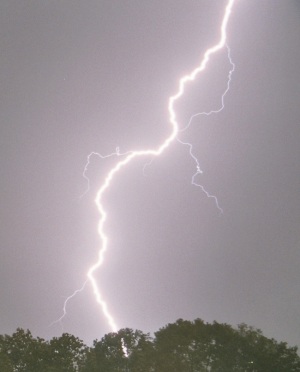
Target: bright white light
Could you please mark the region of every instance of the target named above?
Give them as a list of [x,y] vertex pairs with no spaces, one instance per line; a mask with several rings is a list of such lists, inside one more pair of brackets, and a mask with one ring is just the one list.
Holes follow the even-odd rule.
[[[228,75],[227,86],[224,92],[221,97],[221,106],[217,109],[212,110],[207,112],[206,111],[197,113],[192,116],[189,121],[187,125],[182,129],[180,129],[180,133],[186,131],[190,126],[194,118],[201,115],[210,116],[210,115],[219,113],[223,110],[225,106],[224,99],[230,88],[230,86],[232,75],[235,69],[235,65],[232,60],[230,53],[230,49],[227,44],[228,57],[229,63],[230,61],[231,68]],[[217,207],[221,214],[223,214],[223,209],[220,207],[219,202],[216,196],[209,193],[204,187],[204,186],[196,182],[196,177],[204,172],[201,170],[199,161],[193,153],[193,146],[190,142],[185,142],[177,138],[177,141],[182,144],[189,147],[189,151],[190,155],[194,161],[196,166],[196,172],[193,174],[191,184],[198,187],[206,194],[207,198],[211,198],[214,200]]]
[[[105,192],[109,187],[114,177],[119,171],[136,157],[155,156],[160,156],[164,151],[176,138],[179,131],[179,126],[176,117],[176,113],[174,107],[175,102],[184,94],[185,87],[188,82],[194,81],[198,74],[204,70],[208,62],[211,55],[223,48],[226,42],[226,29],[231,11],[235,0],[229,0],[226,8],[221,27],[221,37],[218,43],[214,46],[206,51],[200,65],[194,69],[191,73],[182,77],[179,81],[179,88],[176,94],[170,97],[168,103],[169,119],[172,129],[170,136],[156,149],[152,149],[137,151],[133,151],[126,155],[125,158],[117,162],[115,166],[108,172],[103,184],[98,191],[95,201],[101,217],[98,226],[98,231],[101,242],[101,247],[98,254],[98,259],[96,263],[90,267],[87,274],[92,285],[96,300],[100,305],[105,316],[113,332],[117,332],[118,328],[112,316],[108,310],[106,302],[102,299],[98,285],[93,275],[93,274],[102,264],[104,260],[104,255],[107,250],[108,244],[108,239],[104,231],[104,226],[107,216],[107,214],[102,203],[103,196]],[[214,197],[208,194],[207,196]]]
[[[227,36],[226,31],[228,22],[235,0],[229,0],[226,6],[220,29],[221,33],[220,39],[217,44],[212,47],[207,49],[200,63],[191,73],[180,78],[179,83],[178,91],[170,97],[168,102],[169,120],[171,127],[171,133],[157,149],[151,149],[136,151],[132,151],[120,154],[118,147],[115,152],[106,156],[103,156],[97,153],[92,152],[88,157],[87,163],[84,169],[83,175],[86,179],[88,183],[88,187],[86,193],[89,189],[89,180],[86,176],[86,172],[92,155],[96,155],[102,158],[110,157],[114,155],[121,158],[108,173],[105,178],[103,183],[97,193],[95,202],[100,214],[100,218],[98,226],[98,233],[100,238],[101,244],[98,254],[98,260],[89,269],[87,273],[88,280],[91,282],[96,301],[98,302],[110,327],[113,332],[117,332],[119,328],[110,312],[106,303],[102,297],[96,280],[93,275],[96,270],[104,263],[104,255],[108,248],[108,238],[105,233],[104,228],[107,217],[107,213],[102,202],[105,192],[110,186],[118,172],[134,159],[138,157],[146,157],[148,156],[157,157],[161,155],[177,137],[179,131],[179,125],[176,118],[176,113],[174,107],[175,102],[184,94],[187,83],[194,81],[197,76],[205,69],[211,55],[217,52],[225,46]],[[202,188],[208,197],[214,198],[218,208],[222,211],[215,196],[209,194],[203,187],[195,182],[195,178],[201,171],[198,161],[192,153],[192,145],[178,140],[184,144],[190,146],[190,153],[196,163],[197,172],[193,175],[192,183]],[[66,306],[69,300],[75,296],[76,294],[84,289],[86,281],[83,286],[66,299],[63,309],[63,315],[55,322],[60,322],[66,314]],[[222,97],[222,106],[220,110],[210,112],[212,113],[221,111],[224,106],[224,97],[227,92],[227,89]],[[126,355],[126,348],[122,340],[122,346],[124,354]],[[231,75],[229,75],[228,90]],[[181,130],[185,130],[190,124],[191,120],[187,127]]]

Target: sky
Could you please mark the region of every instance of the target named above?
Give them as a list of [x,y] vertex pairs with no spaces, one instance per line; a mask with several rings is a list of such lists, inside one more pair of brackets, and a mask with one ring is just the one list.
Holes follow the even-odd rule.
[[[157,148],[170,133],[167,105],[169,97],[177,92],[179,78],[198,65],[206,49],[218,42],[225,1],[193,0],[123,0],[50,0],[2,0],[0,6],[0,193],[1,197],[0,250],[0,334],[11,334],[17,327],[28,328],[34,335],[49,339],[64,332],[72,333],[89,344],[111,330],[96,301],[90,284],[68,303],[66,315],[62,323],[50,324],[62,316],[64,300],[84,283],[89,268],[96,260],[101,245],[97,230],[99,214],[94,202],[96,194],[106,175],[119,158],[92,157],[86,175],[90,181],[89,191],[83,173],[88,154],[93,151],[105,155],[114,152]],[[141,157],[133,161],[117,175],[102,201],[108,214],[105,229],[110,241],[104,264],[95,275],[102,294],[119,328],[128,327],[151,333],[179,318],[224,322],[235,326],[243,322],[261,329],[266,336],[300,346],[300,142],[299,67],[300,3],[295,0],[236,0],[227,30],[228,43],[235,68],[223,111],[211,116],[197,115],[187,130],[179,135],[180,140],[191,143],[203,172],[196,180],[210,193],[216,196],[224,213],[220,215],[216,202],[190,183],[196,169],[187,147],[176,141],[158,158]],[[193,114],[220,108],[230,69],[226,48],[212,57],[205,71],[186,91],[175,107],[180,127],[184,128]]]

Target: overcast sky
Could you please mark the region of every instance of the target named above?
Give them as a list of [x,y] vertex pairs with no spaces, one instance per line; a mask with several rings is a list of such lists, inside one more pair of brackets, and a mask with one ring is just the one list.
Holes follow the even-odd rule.
[[[203,172],[196,180],[209,192],[217,196],[224,213],[221,217],[215,203],[190,183],[196,166],[189,155],[188,148],[176,142],[159,158],[143,170],[150,158],[137,159],[119,173],[103,201],[108,212],[106,231],[109,238],[109,247],[104,264],[96,276],[104,298],[119,327],[129,327],[151,332],[179,318],[224,322],[234,325],[243,322],[263,330],[266,336],[300,346],[300,133],[299,118],[300,2],[295,0],[237,0],[228,27],[228,42],[236,68],[230,90],[225,99],[225,109],[217,115],[196,117],[188,130],[179,139],[192,142]],[[218,41],[221,21],[226,2],[203,0],[89,0],[85,1],[73,0],[2,0],[0,6],[0,141],[1,187],[0,334],[11,333],[18,327],[29,328],[34,335],[48,338],[62,334],[60,325],[47,326],[61,316],[64,299],[85,282],[87,269],[96,261],[100,242],[96,231],[99,215],[94,203],[95,195],[105,175],[117,161],[115,157],[105,160],[94,157],[86,174],[90,180],[90,191],[80,198],[88,186],[82,174],[88,154],[93,151],[106,155],[118,148],[122,151],[156,148],[170,133],[167,108],[168,97],[177,91],[178,79],[199,63],[206,49]],[[224,50],[213,57],[205,73],[190,86],[175,108],[182,128],[194,113],[219,108],[231,68]],[[68,304],[68,313],[63,322],[64,331],[74,334],[88,343],[111,330],[94,298],[91,285]]]

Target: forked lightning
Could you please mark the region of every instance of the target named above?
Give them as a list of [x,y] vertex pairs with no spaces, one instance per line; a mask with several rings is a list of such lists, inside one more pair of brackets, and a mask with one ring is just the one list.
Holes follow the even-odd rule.
[[[87,273],[87,279],[81,288],[77,290],[64,301],[63,314],[56,322],[61,322],[66,313],[66,308],[68,301],[85,288],[87,281],[91,283],[96,300],[99,304],[110,327],[113,332],[118,332],[118,327],[106,303],[102,297],[98,284],[94,276],[95,271],[103,264],[105,252],[108,250],[108,239],[104,230],[107,213],[103,204],[103,198],[106,191],[110,186],[118,172],[133,160],[138,157],[159,157],[170,145],[176,139],[183,144],[189,146],[189,151],[195,162],[197,170],[192,179],[192,183],[202,188],[208,197],[214,198],[218,209],[222,212],[216,197],[210,194],[200,185],[196,183],[195,179],[198,174],[202,172],[198,161],[192,152],[192,145],[181,141],[177,137],[180,131],[187,129],[194,117],[201,114],[208,114],[221,111],[224,107],[224,97],[228,90],[234,66],[230,58],[230,53],[228,56],[232,67],[229,76],[227,88],[222,97],[222,105],[220,109],[206,113],[200,113],[192,116],[191,120],[185,128],[180,130],[175,111],[174,106],[177,100],[184,94],[187,83],[194,81],[197,76],[205,69],[211,55],[222,49],[226,44],[227,35],[226,31],[229,19],[235,0],[229,0],[226,6],[221,25],[220,33],[221,33],[219,41],[212,47],[206,50],[200,63],[191,73],[180,78],[178,90],[174,95],[170,96],[168,103],[169,120],[171,127],[171,133],[159,147],[155,149],[149,149],[138,151],[130,151],[122,154],[117,147],[116,152],[106,156],[95,153],[91,153],[88,157],[88,161],[84,170],[84,177],[87,179],[89,188],[89,181],[86,175],[87,166],[89,165],[90,158],[93,154],[103,158],[115,155],[121,158],[108,173],[105,178],[103,183],[97,193],[95,202],[100,214],[100,218],[98,226],[98,233],[100,237],[101,245],[98,254],[98,259],[89,269]],[[126,356],[126,349],[123,344],[123,350]]]

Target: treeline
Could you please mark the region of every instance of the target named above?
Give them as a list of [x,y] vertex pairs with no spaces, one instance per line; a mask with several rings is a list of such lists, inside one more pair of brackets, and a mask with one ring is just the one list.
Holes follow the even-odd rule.
[[139,330],[133,330],[128,328],[122,329],[115,333],[106,334],[101,340],[95,340],[92,347],[87,347],[78,337],[65,333],[48,341],[38,337],[34,338],[29,330],[18,329],[11,335],[0,335],[0,372],[6,372],[104,372],[200,372],[204,371],[219,372],[247,371],[258,372],[289,372],[300,371],[300,359],[297,353],[297,347],[290,347],[284,342],[278,342],[263,335],[261,331],[243,324],[239,325],[237,329],[226,324],[214,323],[210,324],[198,319],[192,322],[179,319],[175,323],[167,325],[156,332],[153,338]]

